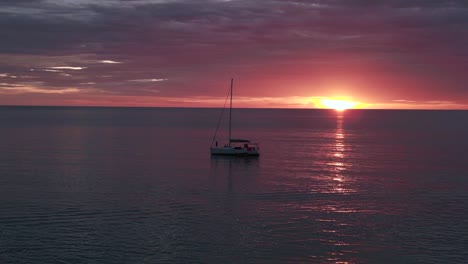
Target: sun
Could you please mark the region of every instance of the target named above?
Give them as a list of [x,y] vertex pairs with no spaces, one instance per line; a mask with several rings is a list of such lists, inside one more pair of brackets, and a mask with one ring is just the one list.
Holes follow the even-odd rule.
[[346,100],[342,100],[326,99],[322,99],[321,101],[320,99],[320,104],[325,108],[334,109],[338,111],[343,111],[347,109],[355,108],[359,103]]

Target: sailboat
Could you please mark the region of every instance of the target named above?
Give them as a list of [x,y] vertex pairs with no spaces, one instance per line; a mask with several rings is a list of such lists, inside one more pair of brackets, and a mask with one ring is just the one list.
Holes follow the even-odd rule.
[[[216,140],[216,136],[218,131],[221,118],[219,119],[217,128],[210,147],[211,155],[216,155],[239,156],[259,156],[259,148],[258,143],[254,143],[249,140],[245,139],[235,139],[231,137],[232,106],[233,92],[233,79],[231,79],[230,92],[229,124],[229,139],[227,143],[222,146],[218,147],[218,141]],[[221,117],[224,112],[224,107],[222,112]]]

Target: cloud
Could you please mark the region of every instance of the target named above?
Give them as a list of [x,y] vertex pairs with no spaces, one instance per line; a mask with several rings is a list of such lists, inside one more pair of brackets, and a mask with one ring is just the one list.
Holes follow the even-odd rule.
[[[276,0],[253,1],[241,0],[232,1],[210,0],[105,0],[101,1],[83,0],[31,0],[27,1],[0,1],[0,25],[3,37],[0,43],[0,68],[4,78],[15,76],[43,82],[45,87],[58,90],[90,83],[101,91],[131,96],[144,95],[148,86],[158,82],[159,94],[172,98],[220,95],[225,82],[233,76],[241,80],[235,91],[242,96],[256,98],[267,97],[313,96],[333,90],[323,83],[342,82],[349,92],[389,102],[401,96],[409,101],[451,100],[468,97],[466,73],[468,69],[468,2],[460,0],[447,1],[423,0],[408,1],[400,0],[313,0],[280,1]],[[163,76],[168,79],[151,78],[147,76]]]
[[99,63],[108,64],[121,64],[122,62],[115,61],[111,60],[102,60],[98,61]]
[[401,103],[414,103],[417,101],[411,100],[399,99],[397,100],[392,100],[392,102]]
[[143,79],[129,80],[129,82],[158,82],[167,81],[167,79],[158,79],[152,78],[154,79]]
[[56,70],[83,70],[87,68],[88,67],[84,67],[70,66],[56,66],[54,67],[49,67],[49,69]]
[[17,78],[17,76],[11,75],[7,73],[1,73],[0,76],[0,78]]
[[466,101],[462,102],[454,100],[452,101],[417,101],[399,100],[399,101],[387,103],[377,103],[369,104],[367,108],[376,109],[452,109],[467,109],[468,104]]
[[80,91],[79,89],[75,88],[51,89],[47,89],[34,86],[24,85],[25,86],[19,85],[9,85],[4,83],[0,83],[0,93],[13,94],[35,93],[44,94],[59,94],[76,93]]

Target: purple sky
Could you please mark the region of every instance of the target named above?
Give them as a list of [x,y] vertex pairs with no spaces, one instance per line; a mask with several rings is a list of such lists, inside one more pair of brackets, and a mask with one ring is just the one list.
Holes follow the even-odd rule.
[[398,0],[332,0],[328,1],[230,0],[1,0],[0,5],[0,105],[106,105],[141,106],[222,106],[231,76],[235,78],[236,105],[248,107],[314,107],[314,100],[326,97],[343,98],[360,102],[371,108],[468,108],[468,1]]

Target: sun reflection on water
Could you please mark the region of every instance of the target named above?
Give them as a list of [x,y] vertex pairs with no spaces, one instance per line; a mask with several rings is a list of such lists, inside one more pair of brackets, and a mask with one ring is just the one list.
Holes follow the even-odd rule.
[[336,128],[330,136],[331,141],[325,155],[328,159],[325,163],[328,168],[329,175],[323,179],[326,193],[334,194],[333,198],[322,204],[318,205],[318,209],[331,217],[328,219],[317,219],[318,223],[322,226],[321,232],[327,238],[321,241],[334,247],[336,249],[329,251],[327,261],[335,263],[350,263],[349,254],[353,255],[352,244],[348,240],[349,235],[345,229],[350,225],[346,220],[349,216],[362,212],[356,204],[350,203],[341,195],[349,195],[358,191],[353,187],[355,183],[350,174],[350,170],[353,166],[349,162],[349,146],[346,141],[348,136],[344,128],[344,112],[337,112],[336,123]]
[[353,193],[355,191],[351,186],[349,181],[346,175],[347,170],[352,166],[346,162],[346,152],[347,146],[345,142],[346,138],[346,134],[343,127],[344,113],[339,111],[337,114],[337,122],[336,129],[334,133],[334,142],[330,149],[331,150],[328,155],[331,159],[327,164],[331,169],[332,174],[331,179],[328,184],[330,193],[345,194]]

